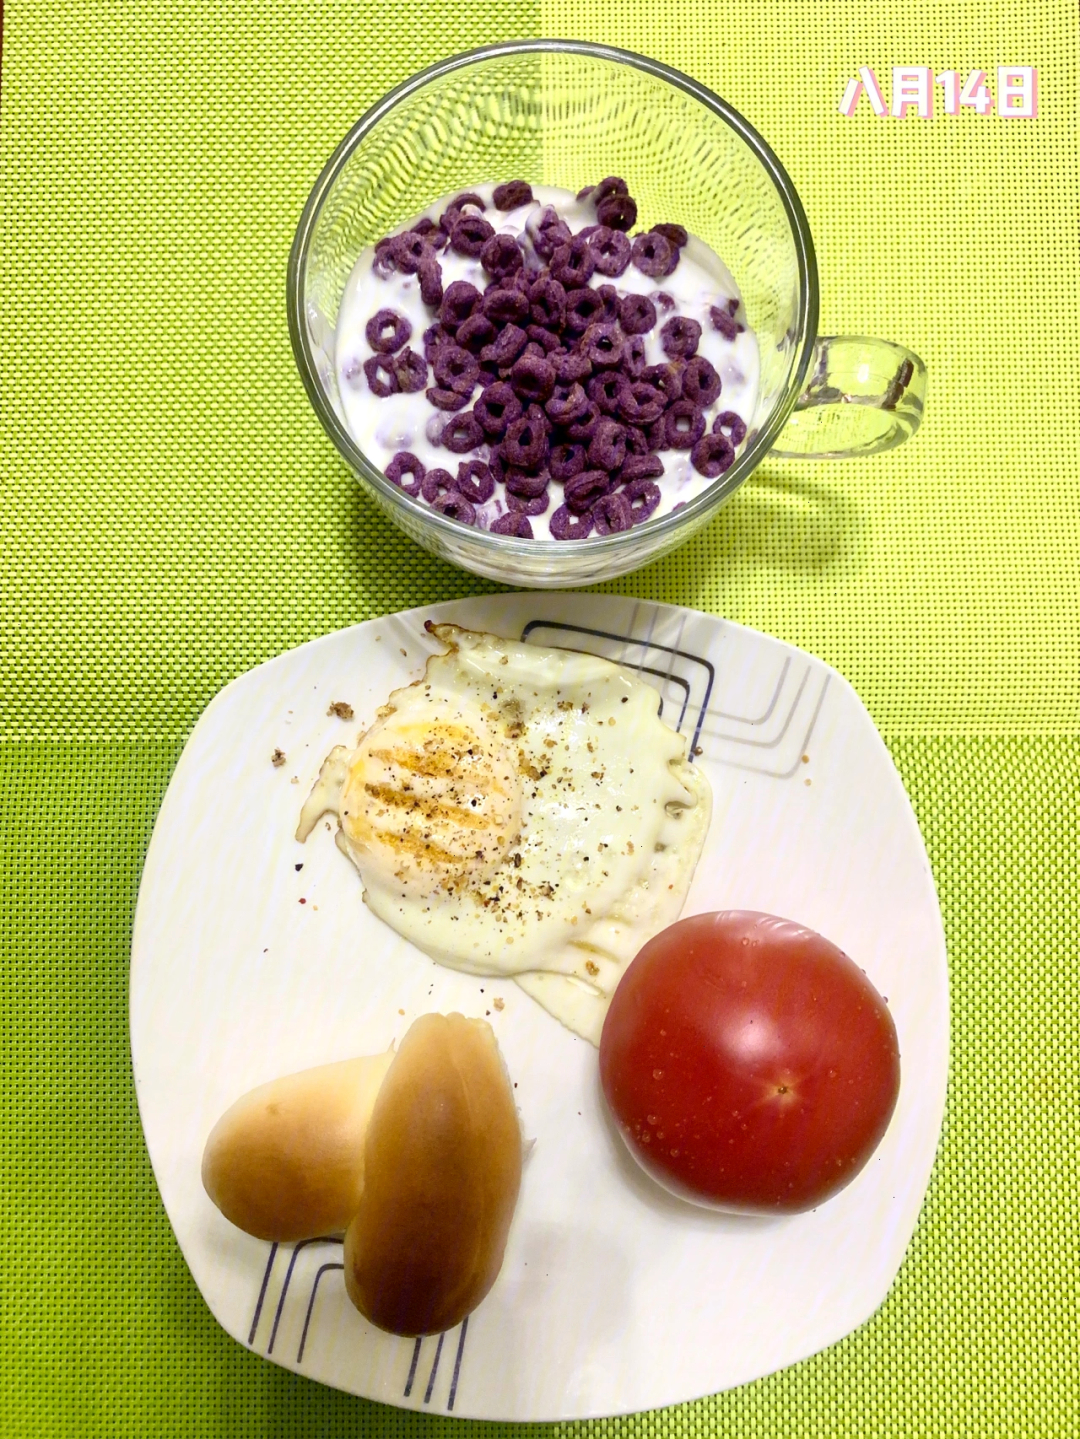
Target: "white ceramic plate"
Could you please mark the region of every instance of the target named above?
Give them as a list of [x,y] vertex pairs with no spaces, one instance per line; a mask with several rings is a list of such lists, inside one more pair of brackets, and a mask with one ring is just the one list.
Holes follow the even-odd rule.
[[[183,1253],[212,1311],[231,1336],[277,1363],[355,1394],[418,1410],[503,1420],[575,1419],[661,1407],[755,1379],[831,1345],[869,1317],[885,1297],[910,1239],[930,1173],[943,1112],[948,1052],[947,965],[942,927],[925,850],[903,787],[866,711],[848,683],[817,659],[760,633],[702,614],[609,595],[531,594],[490,596],[412,611],[332,634],[265,664],[230,684],[206,709],[181,757],[155,826],[138,900],[131,973],[132,1052],[142,1122],[160,1191]],[[673,1200],[638,1173],[604,1115],[594,1049],[556,1023],[509,980],[481,980],[440,968],[365,910],[358,877],[321,826],[304,847],[292,839],[299,809],[326,752],[370,722],[391,689],[418,677],[434,645],[422,626],[430,618],[606,655],[644,673],[662,694],[665,717],[692,736],[714,790],[715,816],[684,914],[734,907],[769,911],[815,927],[853,956],[891,1003],[904,1065],[900,1099],[887,1135],[863,1173],[835,1199],[804,1216],[754,1220],[713,1214]],[[535,1138],[501,1275],[487,1299],[459,1329],[419,1341],[389,1337],[367,1324],[346,1299],[338,1241],[276,1247],[239,1233],[214,1208],[200,1187],[200,1156],[211,1124],[247,1088],[306,1066],[383,1050],[429,1009],[489,1015],[514,1078],[526,1133]],[[355,707],[351,724],[326,714],[335,699]],[[274,769],[269,755],[280,746],[288,762]]]

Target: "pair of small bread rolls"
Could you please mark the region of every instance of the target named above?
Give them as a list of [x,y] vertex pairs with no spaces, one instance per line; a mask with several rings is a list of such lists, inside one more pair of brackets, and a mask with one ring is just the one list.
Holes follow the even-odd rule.
[[409,1337],[452,1329],[481,1302],[498,1276],[520,1185],[523,1141],[512,1088],[490,1025],[455,1014],[427,1014],[414,1021],[397,1051],[318,1067],[270,1082],[246,1094],[223,1115],[209,1135],[202,1162],[202,1181],[210,1198],[230,1221],[258,1238],[287,1242],[344,1232],[344,1274],[348,1296],[363,1315],[383,1330]]

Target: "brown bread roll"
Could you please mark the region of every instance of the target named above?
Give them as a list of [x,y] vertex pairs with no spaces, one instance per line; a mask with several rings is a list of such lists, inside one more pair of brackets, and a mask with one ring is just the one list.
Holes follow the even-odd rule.
[[352,1302],[371,1322],[393,1333],[411,1336],[453,1328],[480,1303],[498,1275],[520,1185],[523,1145],[513,1091],[490,1025],[455,1013],[422,1015],[410,1028],[397,1051],[318,1067],[272,1081],[244,1095],[218,1121],[207,1140],[202,1163],[203,1187],[226,1218],[256,1238],[284,1242],[345,1233],[345,1283]]
[[374,1324],[393,1333],[410,1336],[444,1331],[456,1325],[482,1301],[498,1275],[519,1190],[522,1164],[522,1137],[512,1090],[490,1025],[458,1015],[428,1014],[417,1020],[408,1032],[378,1094],[367,1134],[365,1184],[345,1240],[345,1283],[352,1302]]
[[395,1056],[392,1052],[330,1064],[276,1079],[245,1094],[221,1117],[208,1138],[202,1162],[202,1180],[209,1197],[232,1223],[258,1238],[287,1242],[344,1232],[358,1208],[364,1180],[366,1130],[376,1097]]

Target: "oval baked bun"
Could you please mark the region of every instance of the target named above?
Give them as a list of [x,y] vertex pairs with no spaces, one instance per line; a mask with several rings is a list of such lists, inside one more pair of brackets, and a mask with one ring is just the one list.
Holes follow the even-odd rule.
[[491,1026],[456,1014],[421,1016],[408,1031],[378,1093],[368,1126],[363,1190],[345,1239],[345,1283],[352,1302],[372,1323],[395,1334],[411,1336],[445,1331],[461,1322],[484,1298],[498,1275],[520,1185],[523,1141],[512,1089]]
[[230,1222],[257,1238],[286,1242],[345,1232],[358,1207],[364,1182],[366,1132],[376,1097],[395,1056],[392,1052],[325,1065],[274,1080],[245,1094],[221,1117],[208,1138],[202,1162],[202,1181],[210,1198]]

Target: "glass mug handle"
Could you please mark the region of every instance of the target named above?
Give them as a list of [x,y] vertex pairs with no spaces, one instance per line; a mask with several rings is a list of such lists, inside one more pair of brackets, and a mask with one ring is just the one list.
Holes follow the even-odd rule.
[[894,343],[867,337],[837,336],[817,338],[811,375],[771,453],[775,457],[834,459],[876,454],[897,446],[914,433],[923,415],[927,382],[926,367],[916,354]]

